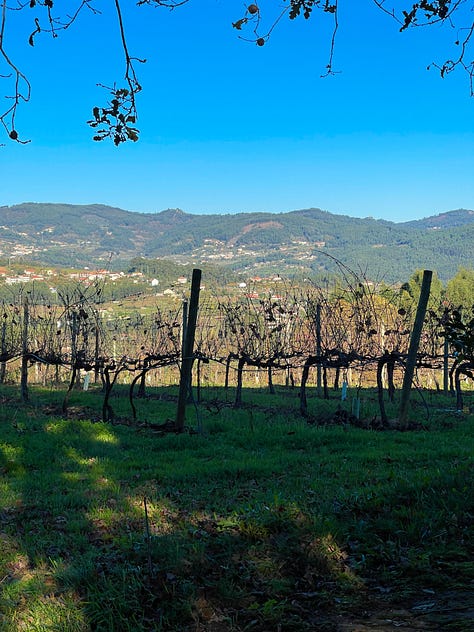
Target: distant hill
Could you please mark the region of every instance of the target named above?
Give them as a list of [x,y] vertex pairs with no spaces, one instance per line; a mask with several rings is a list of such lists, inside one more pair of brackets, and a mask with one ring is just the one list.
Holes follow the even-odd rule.
[[446,229],[463,226],[474,222],[474,210],[459,209],[443,213],[419,220],[415,220],[398,225],[424,229],[431,229],[435,230]]
[[42,262],[52,265],[85,266],[124,265],[134,257],[165,258],[197,265],[203,262],[225,265],[236,272],[255,274],[279,273],[284,276],[323,274],[334,269],[334,258],[356,271],[363,270],[369,278],[390,282],[405,281],[416,268],[434,269],[444,281],[452,277],[460,265],[471,267],[474,262],[474,211],[461,209],[419,220],[402,223],[332,214],[316,208],[280,213],[246,213],[223,215],[194,215],[175,208],[152,214],[131,212],[102,205],[80,205],[25,203],[17,205],[0,207],[0,257]]

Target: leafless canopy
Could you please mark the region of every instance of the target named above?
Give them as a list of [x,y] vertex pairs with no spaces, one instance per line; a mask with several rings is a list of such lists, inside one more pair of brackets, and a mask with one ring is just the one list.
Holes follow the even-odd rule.
[[[0,22],[0,79],[5,87],[4,94],[7,104],[5,108],[0,110],[0,121],[9,139],[19,143],[28,143],[19,133],[17,123],[17,114],[21,106],[29,101],[32,88],[26,72],[19,66],[10,54],[6,37],[14,13],[23,12],[28,26],[24,41],[33,47],[44,34],[57,38],[61,32],[74,26],[80,14],[87,12],[98,15],[97,0],[78,0],[69,13],[60,16],[56,11],[56,0],[0,0],[1,13]],[[474,0],[421,0],[415,3],[404,0],[373,0],[374,6],[399,23],[400,31],[439,24],[451,29],[456,55],[430,64],[444,77],[459,68],[468,75],[470,95],[474,96],[474,60],[470,58],[470,46],[474,30]],[[92,107],[92,118],[87,122],[94,130],[94,141],[111,139],[116,146],[128,140],[138,141],[139,133],[137,126],[137,96],[142,88],[136,72],[136,65],[145,61],[132,55],[128,47],[120,0],[113,0],[124,61],[124,72],[119,84],[105,87],[109,97],[106,105]],[[255,3],[241,6],[236,2],[236,19],[232,24],[239,34],[239,38],[253,43],[260,47],[265,45],[282,19],[286,17],[292,20],[300,18],[329,19],[332,23],[332,33],[328,46],[328,60],[322,76],[334,74],[334,60],[339,32],[339,10],[343,0],[283,0],[272,5],[267,2],[264,8]],[[137,6],[149,5],[174,11],[192,0],[137,0]]]

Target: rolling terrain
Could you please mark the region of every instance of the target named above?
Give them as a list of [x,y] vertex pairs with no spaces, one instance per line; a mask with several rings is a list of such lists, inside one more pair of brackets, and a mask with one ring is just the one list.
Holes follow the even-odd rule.
[[102,205],[83,205],[24,203],[17,205],[0,207],[0,257],[63,266],[121,266],[135,257],[164,258],[197,265],[207,262],[226,266],[235,271],[251,275],[275,273],[288,277],[321,274],[334,269],[334,258],[355,271],[363,270],[369,278],[391,282],[407,279],[416,268],[435,269],[441,279],[446,280],[452,277],[460,265],[471,267],[473,263],[474,225],[474,210],[459,209],[423,219],[402,223],[332,214],[316,208],[280,213],[246,213],[222,215],[189,214],[175,208],[155,213],[138,213]]

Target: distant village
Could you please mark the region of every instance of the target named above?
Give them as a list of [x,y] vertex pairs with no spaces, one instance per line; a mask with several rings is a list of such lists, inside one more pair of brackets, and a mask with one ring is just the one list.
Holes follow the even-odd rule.
[[[178,276],[165,288],[160,287],[160,280],[154,277],[148,278],[143,272],[135,271],[130,273],[114,271],[103,269],[91,270],[87,268],[77,271],[65,271],[61,269],[52,268],[44,270],[39,270],[32,267],[26,268],[20,272],[12,273],[11,269],[0,265],[0,282],[10,286],[35,282],[47,284],[52,294],[57,292],[55,284],[69,280],[74,283],[79,283],[87,287],[98,281],[110,282],[114,283],[128,280],[135,284],[145,284],[154,289],[155,296],[177,296],[183,294],[176,289],[185,286],[191,281],[185,274]],[[278,274],[265,277],[256,275],[252,276],[246,281],[235,281],[230,284],[230,288],[250,299],[258,299],[261,293],[268,295],[269,287],[284,281]],[[278,300],[282,297],[275,291],[270,292],[273,299]],[[203,284],[200,289],[206,289]]]
[[99,279],[107,279],[112,281],[116,281],[123,278],[143,278],[144,275],[140,272],[135,272],[131,274],[127,275],[123,272],[115,272],[104,270],[100,270],[90,271],[86,269],[79,272],[75,272],[65,273],[58,270],[49,269],[41,273],[32,269],[26,269],[20,274],[11,275],[6,267],[0,267],[0,277],[8,285],[38,281],[49,282],[55,277],[68,278],[76,282],[91,283]]
[[[21,273],[13,274],[5,267],[0,267],[0,282],[2,281],[7,285],[11,285],[35,282],[44,282],[49,284],[51,292],[55,292],[54,282],[59,279],[62,281],[67,280],[87,286],[97,281],[108,281],[113,282],[122,281],[128,279],[134,283],[145,282],[152,287],[159,287],[159,280],[155,278],[147,279],[142,272],[134,272],[130,273],[111,271],[105,269],[91,270],[86,268],[80,271],[65,272],[59,269],[49,269],[40,272],[34,269],[26,268]],[[188,281],[187,277],[183,276],[179,276],[176,280],[177,284],[185,285]],[[175,293],[171,290],[164,290],[164,293]]]

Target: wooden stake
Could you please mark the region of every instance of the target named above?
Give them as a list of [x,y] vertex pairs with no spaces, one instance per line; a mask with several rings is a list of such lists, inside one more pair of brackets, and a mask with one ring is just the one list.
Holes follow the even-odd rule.
[[191,290],[188,315],[183,346],[181,367],[179,391],[175,427],[177,432],[183,432],[185,421],[185,412],[187,396],[192,382],[192,369],[194,358],[194,345],[197,316],[199,304],[199,298],[201,279],[201,269],[194,269],[192,277]]
[[22,340],[22,349],[21,372],[21,398],[23,402],[27,402],[29,398],[28,387],[28,360],[27,356],[28,352],[28,341],[29,319],[29,312],[28,297],[25,295],[23,299],[23,317]]
[[399,416],[399,422],[401,427],[406,427],[407,423],[408,407],[416,362],[416,358],[418,350],[425,316],[430,293],[431,282],[433,273],[429,270],[424,270],[420,295],[416,315],[409,346],[402,389]]

